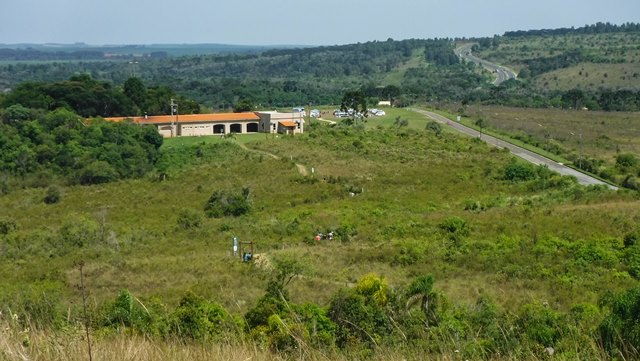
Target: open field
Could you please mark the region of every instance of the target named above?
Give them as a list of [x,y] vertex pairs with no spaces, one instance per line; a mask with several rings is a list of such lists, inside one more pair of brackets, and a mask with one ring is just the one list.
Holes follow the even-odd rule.
[[638,89],[640,82],[640,62],[631,62],[633,63],[613,64],[608,64],[604,67],[602,64],[584,63],[570,67],[549,72],[542,75],[535,79],[536,86],[543,89],[554,90],[589,89],[595,89],[602,87],[617,89]]
[[[638,285],[624,256],[623,237],[636,230],[640,217],[639,201],[632,193],[582,187],[569,180],[551,176],[521,181],[506,178],[512,156],[475,140],[448,133],[438,135],[424,129],[427,119],[396,109],[364,127],[331,126],[312,122],[305,135],[272,137],[262,135],[224,139],[217,137],[168,140],[162,149],[166,180],[159,181],[157,175],[102,185],[63,187],[58,204],[43,204],[45,189],[15,189],[0,198],[0,219],[15,219],[16,230],[4,237],[0,247],[0,301],[19,314],[43,301],[69,318],[78,319],[80,299],[78,262],[82,261],[91,310],[97,310],[114,299],[120,290],[127,289],[146,304],[161,303],[171,309],[188,290],[206,297],[240,318],[262,295],[279,259],[294,259],[304,267],[300,275],[287,286],[293,303],[311,302],[326,308],[341,288],[350,288],[366,274],[380,274],[393,289],[405,288],[417,275],[432,274],[436,280],[434,287],[443,303],[472,307],[480,295],[492,298],[500,311],[510,315],[526,305],[544,303],[564,313],[577,304],[595,304],[603,294]],[[203,206],[215,190],[237,190],[249,188],[252,211],[240,217],[203,218]],[[255,242],[259,261],[248,265],[231,256],[231,237]],[[179,222],[185,213],[202,220],[198,226],[183,228]],[[312,241],[315,233],[336,231],[335,241]],[[189,347],[176,351],[164,343],[164,350],[179,360]],[[407,127],[391,126],[396,116],[411,118]],[[296,163],[315,170],[309,177],[298,174]],[[277,155],[279,160],[238,146],[238,140],[250,148]],[[241,354],[260,359],[262,353],[248,347]],[[110,348],[108,339],[97,347]],[[445,226],[452,221],[458,222],[454,229]],[[449,360],[446,351],[438,356]]]
[[[531,236],[531,226],[541,238],[561,234],[568,239],[591,239],[597,234],[620,236],[632,226],[637,204],[612,195],[597,196],[590,207],[569,204],[555,205],[546,195],[531,193],[516,184],[495,181],[509,156],[483,145],[449,135],[440,140],[421,132],[398,133],[391,131],[372,136],[355,133],[344,139],[336,138],[341,131],[337,129],[332,132],[293,138],[286,137],[265,139],[247,143],[252,147],[280,155],[281,161],[241,150],[231,141],[210,145],[197,145],[174,150],[194,154],[191,167],[170,168],[167,182],[154,182],[144,179],[91,187],[73,187],[65,189],[62,203],[49,206],[41,203],[44,190],[34,189],[19,191],[1,198],[3,214],[17,219],[20,238],[42,233],[54,236],[60,226],[78,216],[90,222],[100,221],[108,230],[107,243],[100,246],[101,251],[87,255],[88,281],[96,300],[108,299],[123,287],[143,296],[158,295],[167,300],[175,299],[189,288],[215,298],[231,309],[245,309],[263,289],[262,271],[241,264],[229,257],[229,243],[232,236],[257,242],[259,252],[275,257],[280,254],[296,253],[308,266],[311,277],[293,286],[294,299],[326,303],[332,291],[372,271],[386,276],[392,284],[403,284],[409,274],[431,272],[444,282],[439,286],[455,299],[469,299],[474,291],[469,282],[489,285],[504,276],[488,271],[480,271],[483,260],[471,274],[467,260],[459,265],[443,263],[436,258],[407,267],[393,266],[396,252],[406,246],[422,243],[436,255],[443,250],[436,227],[439,222],[451,215],[461,216],[474,226],[470,238],[477,242],[505,237],[523,240]],[[189,231],[176,230],[176,218],[181,208],[200,209],[213,189],[251,187],[256,209],[248,218],[205,219],[202,227]],[[5,263],[3,279],[24,282],[50,273],[38,266],[43,257],[56,251],[34,244],[38,251],[28,255],[18,250],[3,253],[14,258],[14,263]],[[543,280],[530,280],[528,293],[517,292],[519,282],[501,282],[502,292],[509,289],[502,302],[516,305],[529,299],[547,297]],[[347,226],[358,231],[353,241],[341,244],[306,245],[316,230],[334,229]],[[64,284],[74,284],[78,277],[72,266],[73,259],[82,255],[72,252],[73,257],[55,257],[48,263],[61,273],[56,279]],[[296,172],[293,162],[313,167],[319,179],[336,179],[308,184]],[[463,209],[470,200],[502,204],[485,212],[471,213]],[[569,227],[563,221],[567,211],[577,224],[590,223],[595,228]],[[538,210],[524,205],[536,199],[548,204]],[[364,189],[362,194],[352,198],[345,189]],[[571,300],[560,297],[557,301],[563,305]],[[619,218],[615,226],[609,223],[613,218]],[[607,207],[606,217],[598,210]],[[607,205],[615,198],[615,206]]]
[[[539,109],[473,105],[465,108],[465,114],[474,120],[481,117],[486,121],[487,127],[511,137],[544,149],[565,159],[569,159],[576,163],[581,159],[592,159],[602,170],[616,170],[616,157],[621,154],[633,154],[640,158],[640,114],[632,112],[579,111],[556,109]],[[454,112],[460,105],[451,105],[449,111]],[[633,173],[633,168],[625,171]]]

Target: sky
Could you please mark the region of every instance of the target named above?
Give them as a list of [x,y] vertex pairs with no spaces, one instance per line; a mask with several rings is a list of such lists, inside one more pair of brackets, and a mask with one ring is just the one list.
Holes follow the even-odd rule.
[[500,35],[507,31],[582,26],[600,21],[613,23],[640,22],[640,0],[372,0],[106,0],[2,0],[0,24],[0,43],[10,44],[25,43],[69,43],[82,42],[93,45],[120,44],[185,44],[206,43],[256,45],[336,45],[387,39],[476,37]]

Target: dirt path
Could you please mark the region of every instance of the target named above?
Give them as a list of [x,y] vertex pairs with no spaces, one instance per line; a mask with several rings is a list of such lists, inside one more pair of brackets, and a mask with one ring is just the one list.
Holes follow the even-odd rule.
[[[281,158],[280,157],[274,154],[265,151],[254,149],[252,149],[241,143],[237,144],[243,149],[252,152],[263,154],[274,159],[278,160]],[[309,173],[307,169],[304,165],[296,163],[295,165],[297,169],[298,172],[303,176],[307,176]]]

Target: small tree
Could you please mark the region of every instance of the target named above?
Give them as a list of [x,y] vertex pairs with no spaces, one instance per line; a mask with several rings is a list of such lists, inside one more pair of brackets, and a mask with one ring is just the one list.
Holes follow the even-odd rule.
[[50,186],[47,190],[47,192],[43,200],[45,204],[53,204],[58,203],[61,197],[60,190],[55,186]]
[[250,189],[245,187],[242,192],[235,192],[218,190],[213,193],[205,205],[204,210],[208,217],[215,218],[219,218],[225,216],[239,216],[248,213],[252,207],[249,198]]
[[367,117],[367,106],[365,97],[362,91],[358,90],[356,91],[348,91],[343,95],[340,110],[346,112],[352,110],[353,112],[351,116],[355,123],[357,123],[357,117]]
[[432,290],[434,282],[434,279],[432,275],[428,275],[424,276],[420,276],[413,280],[407,290],[407,309],[419,302],[420,308],[424,314],[426,325],[434,324],[437,322],[436,311],[436,295]]
[[435,134],[435,135],[439,137],[442,133],[442,127],[439,122],[434,121],[430,121],[426,126],[426,129],[429,130],[433,131]]
[[484,118],[482,117],[481,117],[477,119],[474,124],[479,128],[479,131],[480,133],[479,137],[481,140],[482,136],[483,128],[487,127],[486,126],[486,122]]

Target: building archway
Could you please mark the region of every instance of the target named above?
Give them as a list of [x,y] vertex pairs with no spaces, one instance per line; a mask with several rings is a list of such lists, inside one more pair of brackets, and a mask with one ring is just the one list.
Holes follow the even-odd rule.
[[224,124],[217,124],[213,126],[213,133],[216,134],[224,134],[225,130]]
[[247,129],[247,133],[257,133],[258,131],[258,123],[247,123],[246,127]]
[[230,127],[230,133],[242,133],[242,125],[240,124],[231,124]]

